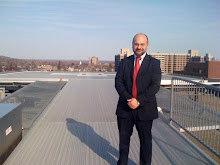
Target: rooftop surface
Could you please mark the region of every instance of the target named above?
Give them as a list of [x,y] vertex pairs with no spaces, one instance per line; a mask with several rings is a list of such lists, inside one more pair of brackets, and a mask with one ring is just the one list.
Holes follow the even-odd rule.
[[[74,77],[68,77],[69,81],[67,83],[54,98],[33,124],[32,128],[27,133],[3,165],[34,165],[38,164],[47,165],[58,165],[62,164],[67,165],[79,164],[92,165],[116,164],[118,157],[118,132],[115,112],[118,98],[118,95],[114,88],[114,74],[106,74],[100,75],[96,74],[86,73],[86,75],[76,76],[79,74],[70,75]],[[168,124],[164,122],[160,119],[154,120],[152,132],[153,136],[153,155],[152,164],[157,165],[182,164],[186,165],[197,164],[201,165],[206,164],[216,164],[210,158]],[[138,164],[139,160],[139,140],[135,127],[131,139],[129,159],[129,164],[132,165]],[[169,105],[166,100],[167,96],[167,91],[162,88],[157,95],[159,106],[169,109]],[[28,76],[40,78],[39,75],[33,73]],[[48,75],[48,73],[39,73],[43,75]],[[57,74],[55,78],[61,78]],[[16,79],[18,77],[11,77]],[[2,79],[1,74],[0,81]]]

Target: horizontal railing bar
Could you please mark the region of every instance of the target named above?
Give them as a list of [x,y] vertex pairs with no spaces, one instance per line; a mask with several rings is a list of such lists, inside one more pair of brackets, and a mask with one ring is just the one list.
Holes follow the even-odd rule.
[[208,145],[204,142],[189,131],[180,124],[171,118],[170,120],[180,127],[181,128],[186,132],[189,134],[203,145],[208,149],[219,157],[220,157],[220,154],[218,153],[214,150]]
[[172,80],[179,80],[186,81],[190,83],[194,84],[198,86],[203,87],[214,90],[220,92],[220,88],[213,86],[208,85],[201,83],[186,79],[177,77],[173,77]]

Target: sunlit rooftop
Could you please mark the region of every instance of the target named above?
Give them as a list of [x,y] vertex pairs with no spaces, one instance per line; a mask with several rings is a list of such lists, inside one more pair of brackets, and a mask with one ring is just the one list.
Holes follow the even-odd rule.
[[[83,164],[88,165],[95,164],[93,165],[116,164],[118,157],[118,132],[115,112],[118,99],[118,95],[114,87],[114,81],[115,73],[78,73],[56,72],[20,72],[16,73],[0,74],[0,82],[21,81],[34,82],[10,95],[1,102],[6,102],[11,98],[19,101],[21,98],[32,99],[32,107],[35,112],[34,120],[29,119],[30,123],[27,123],[27,119],[31,112],[24,110],[22,112],[25,118],[27,129],[22,140],[4,163],[4,165],[33,165],[38,164],[55,165],[65,164],[63,165]],[[199,164],[199,165],[216,164],[211,158],[169,124],[168,119],[170,108],[170,90],[161,87],[157,95],[158,104],[164,111],[162,115],[160,112],[160,118],[154,120],[152,132],[153,136],[153,153],[152,164],[157,165],[182,164],[186,165]],[[135,128],[131,140],[129,158],[129,165],[139,164],[139,141],[136,129]],[[163,75],[162,83],[168,83],[165,81],[170,81],[172,76],[167,75]],[[56,81],[56,84],[49,84]]]

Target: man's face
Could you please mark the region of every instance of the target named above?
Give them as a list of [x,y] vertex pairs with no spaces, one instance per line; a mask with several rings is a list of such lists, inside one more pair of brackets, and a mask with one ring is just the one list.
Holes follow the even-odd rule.
[[133,40],[133,46],[132,44],[133,50],[133,52],[138,56],[139,56],[143,55],[146,51],[148,47],[148,43],[147,39],[145,35],[137,35]]

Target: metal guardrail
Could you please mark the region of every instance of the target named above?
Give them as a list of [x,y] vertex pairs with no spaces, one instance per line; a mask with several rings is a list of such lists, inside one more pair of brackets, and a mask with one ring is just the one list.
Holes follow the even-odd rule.
[[171,125],[178,127],[180,131],[184,131],[188,133],[209,149],[211,151],[219,157],[220,157],[220,88],[215,87],[180,78],[172,77],[171,98],[171,111],[170,115],[171,121]]

